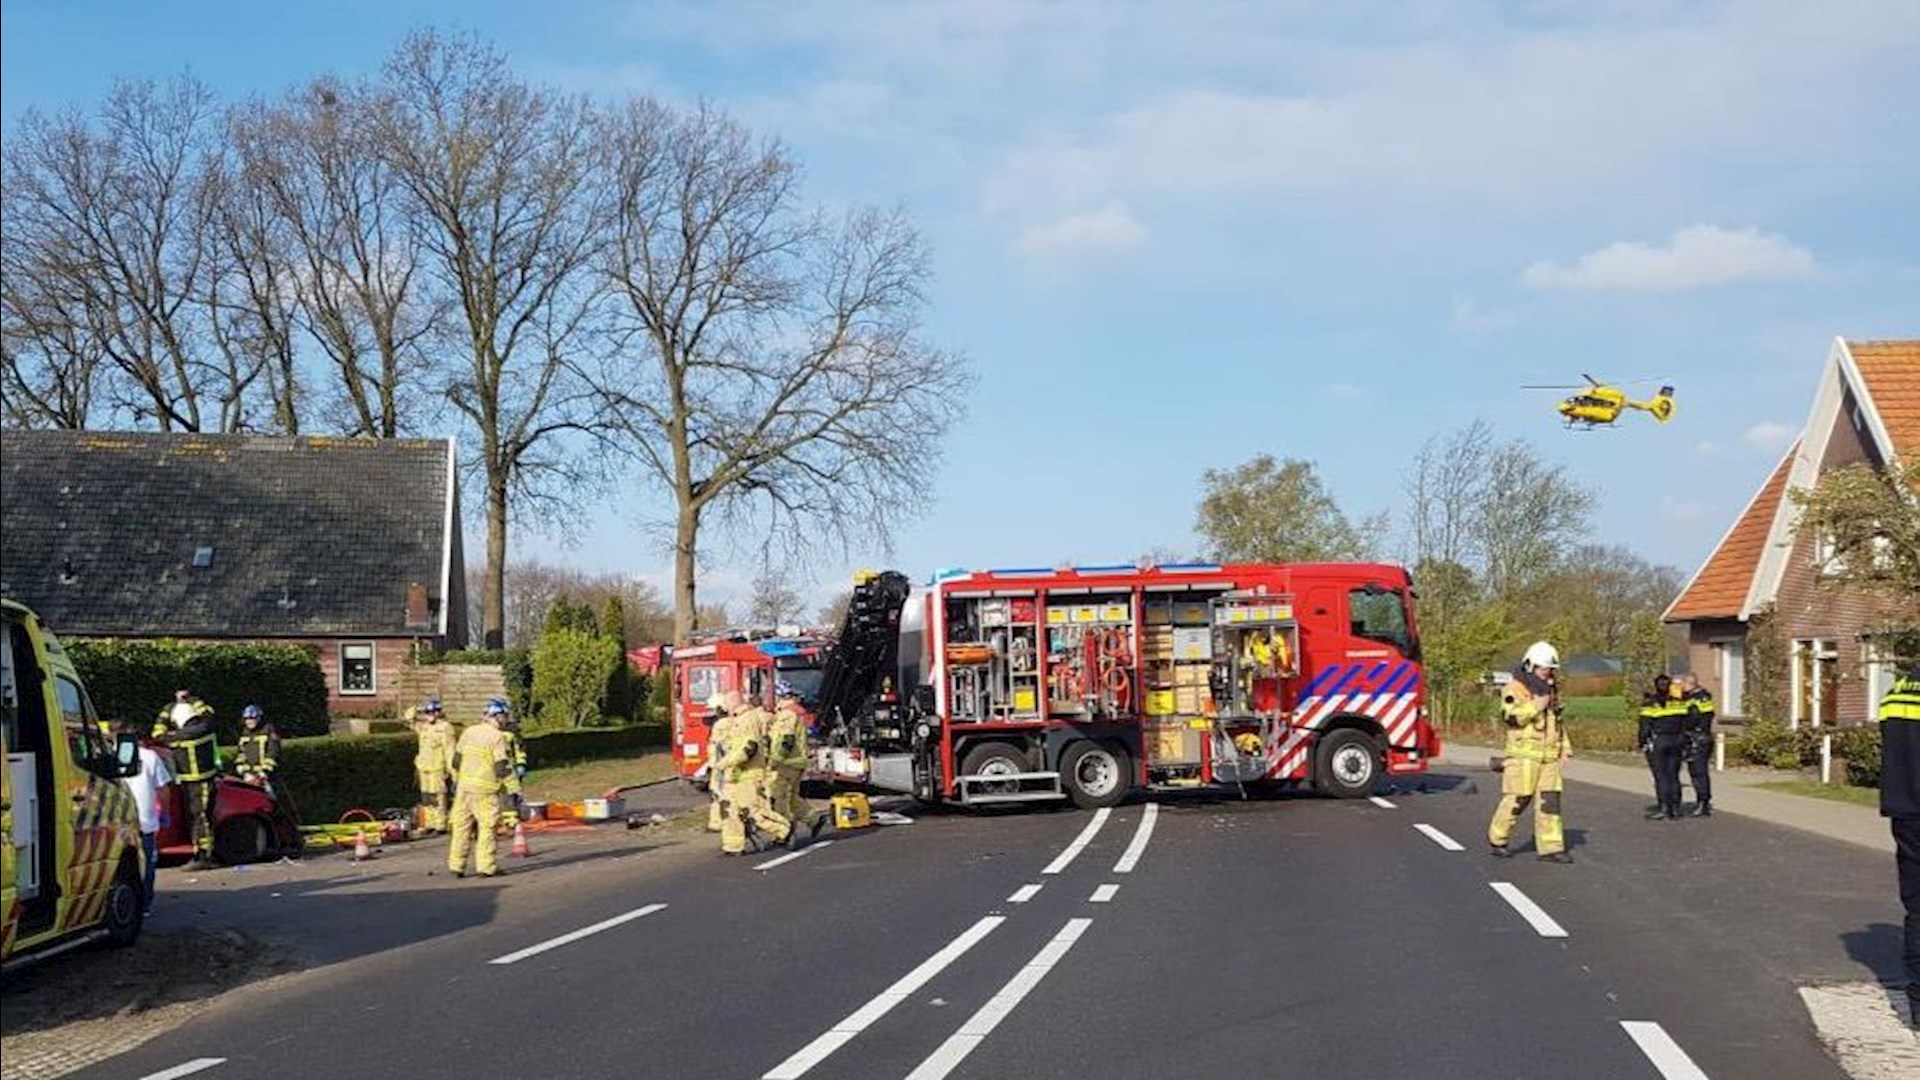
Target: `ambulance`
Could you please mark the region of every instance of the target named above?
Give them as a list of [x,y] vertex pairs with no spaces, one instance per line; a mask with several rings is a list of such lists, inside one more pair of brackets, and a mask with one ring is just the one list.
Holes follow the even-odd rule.
[[58,641],[31,610],[10,600],[0,600],[0,747],[7,764],[0,780],[0,965],[8,967],[101,940],[115,946],[131,946],[140,932],[144,907],[142,856],[135,803],[122,780],[139,772],[138,743],[131,735],[110,742],[104,735],[78,674]]

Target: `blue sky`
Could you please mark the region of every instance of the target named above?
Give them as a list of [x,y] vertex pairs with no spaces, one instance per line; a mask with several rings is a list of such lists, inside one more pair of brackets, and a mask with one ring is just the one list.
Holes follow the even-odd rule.
[[[97,100],[114,76],[193,72],[229,96],[274,92],[314,71],[370,72],[411,26],[474,28],[504,46],[527,76],[591,93],[710,99],[792,144],[820,201],[903,203],[930,238],[938,260],[929,336],[972,357],[981,378],[967,422],[948,441],[932,513],[898,523],[894,555],[864,552],[848,565],[890,562],[918,577],[940,566],[1125,560],[1154,546],[1188,548],[1197,475],[1262,452],[1313,459],[1351,513],[1396,510],[1403,464],[1426,437],[1482,416],[1568,465],[1602,497],[1595,535],[1691,570],[1800,426],[1831,338],[1920,336],[1920,7],[1909,0],[1745,3],[1414,0],[1399,3],[848,0],[840,2],[124,4],[9,0],[0,19],[0,105],[5,113]],[[1614,378],[1667,376],[1679,387],[1679,418],[1663,429],[1635,416],[1617,432],[1566,433],[1527,383],[1575,381],[1582,370]],[[527,535],[518,551],[663,578],[666,560],[636,523],[666,508],[638,490],[579,522],[572,541]],[[708,578],[722,597],[749,575],[745,559],[715,552]],[[836,588],[847,569],[832,558],[802,574]]]

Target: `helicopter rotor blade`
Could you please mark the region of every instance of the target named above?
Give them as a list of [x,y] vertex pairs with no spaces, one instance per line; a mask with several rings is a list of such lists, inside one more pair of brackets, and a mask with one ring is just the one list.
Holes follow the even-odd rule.
[[1564,384],[1554,384],[1552,385],[1523,385],[1518,388],[1525,390],[1538,390],[1559,391],[1587,389],[1584,385]]

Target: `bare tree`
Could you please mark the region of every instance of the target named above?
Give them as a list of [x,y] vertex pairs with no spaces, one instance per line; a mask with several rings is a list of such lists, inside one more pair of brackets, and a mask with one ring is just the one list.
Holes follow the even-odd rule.
[[59,249],[34,242],[25,218],[33,209],[21,184],[14,183],[11,166],[15,155],[8,154],[0,168],[0,398],[7,424],[19,427],[86,428],[94,420],[96,396],[105,371],[105,353],[91,329],[83,300],[76,296]]
[[279,217],[289,258],[295,262],[299,321],[328,361],[330,373],[324,407],[327,424],[347,434],[391,438],[416,429],[432,399],[434,355],[428,347],[445,308],[442,298],[430,292],[424,279],[420,235],[394,169],[382,153],[376,126],[379,99],[365,87],[323,77],[295,90],[278,104],[252,103],[234,111],[233,141],[247,178]]
[[572,414],[565,357],[577,344],[593,306],[591,282],[581,271],[594,256],[599,231],[591,177],[597,145],[592,116],[584,102],[531,86],[512,76],[500,52],[474,39],[422,32],[410,36],[386,65],[376,110],[379,151],[419,217],[423,252],[439,285],[452,295],[462,361],[447,382],[447,399],[475,428],[478,444],[472,465],[483,479],[487,575],[483,599],[483,639],[488,648],[501,645],[504,622],[504,579],[510,509],[554,497],[580,478],[560,436],[579,425]]
[[[297,283],[289,253],[291,236],[247,162],[225,153],[205,169],[201,179],[210,208],[204,299],[208,336],[229,382],[243,389],[264,376],[271,409],[270,430],[279,434],[298,435],[304,390],[298,366]],[[255,427],[243,411],[240,422]]]
[[968,376],[961,361],[920,341],[918,321],[930,268],[925,246],[901,213],[861,209],[832,220],[800,205],[795,162],[779,144],[761,141],[709,106],[682,112],[639,98],[625,103],[608,120],[613,241],[602,264],[616,296],[615,355],[591,374],[601,398],[603,428],[673,500],[675,637],[683,641],[699,624],[697,560],[703,525],[753,525],[756,536],[777,537],[791,557],[824,542],[847,548],[856,537],[888,541],[892,522],[925,504],[940,439],[958,415]]
[[804,606],[801,596],[773,566],[770,562],[765,562],[751,584],[751,593],[746,617],[750,625],[758,627],[776,627],[797,622],[804,616]]

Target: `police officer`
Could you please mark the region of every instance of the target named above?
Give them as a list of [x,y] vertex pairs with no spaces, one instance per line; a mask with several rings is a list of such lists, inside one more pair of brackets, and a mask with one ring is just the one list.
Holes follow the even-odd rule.
[[281,739],[273,725],[265,720],[263,710],[256,704],[248,704],[242,711],[243,730],[240,736],[235,770],[240,779],[255,786],[269,788],[280,751]]
[[728,691],[723,699],[729,716],[723,727],[727,751],[720,763],[726,787],[722,818],[722,853],[739,854],[787,842],[792,832],[790,820],[767,804],[766,784],[768,771],[771,717],[757,704],[746,704],[738,691]]
[[1686,720],[1685,759],[1689,776],[1697,801],[1694,814],[1700,817],[1711,816],[1712,787],[1711,776],[1711,756],[1716,709],[1712,694],[1701,686],[1695,676],[1690,673],[1681,676],[1674,688],[1677,696],[1687,712]]
[[444,832],[447,828],[447,814],[449,807],[448,785],[456,732],[446,718],[441,700],[434,698],[426,701],[418,710],[413,724],[417,739],[415,764],[423,830],[430,832]]
[[1573,859],[1566,850],[1561,811],[1563,788],[1561,765],[1573,755],[1562,721],[1557,687],[1558,651],[1548,642],[1540,641],[1529,646],[1503,692],[1502,711],[1507,730],[1502,771],[1502,797],[1489,824],[1488,837],[1493,857],[1510,858],[1509,841],[1520,817],[1536,800],[1534,825],[1536,854],[1541,861],[1570,864]]
[[505,700],[494,698],[488,704],[482,721],[465,729],[456,742],[452,762],[457,787],[451,815],[448,866],[456,877],[465,877],[468,849],[472,848],[474,869],[484,878],[498,875],[496,827],[501,793],[505,793],[518,808],[520,786],[502,725],[510,714]]
[[1637,743],[1645,756],[1653,776],[1657,806],[1646,814],[1647,820],[1677,820],[1680,816],[1681,793],[1679,775],[1683,756],[1687,714],[1686,706],[1675,698],[1672,678],[1663,673],[1654,678],[1651,691],[1643,698],[1639,711]]
[[802,778],[810,761],[807,726],[796,691],[786,681],[777,682],[775,710],[769,725],[770,754],[767,787],[769,806],[790,822],[789,845],[797,848],[803,837],[810,839],[817,836],[825,818],[813,813],[801,793]]
[[1877,709],[1882,741],[1882,764],[1880,794],[1882,815],[1891,819],[1891,830],[1895,842],[1899,889],[1905,911],[1904,964],[1906,972],[1910,1024],[1920,1031],[1920,660],[1907,665]]
[[162,708],[152,730],[153,737],[171,749],[175,780],[181,785],[194,843],[195,855],[186,867],[191,871],[212,868],[212,836],[213,786],[221,767],[212,708],[187,689],[176,690],[175,702]]

